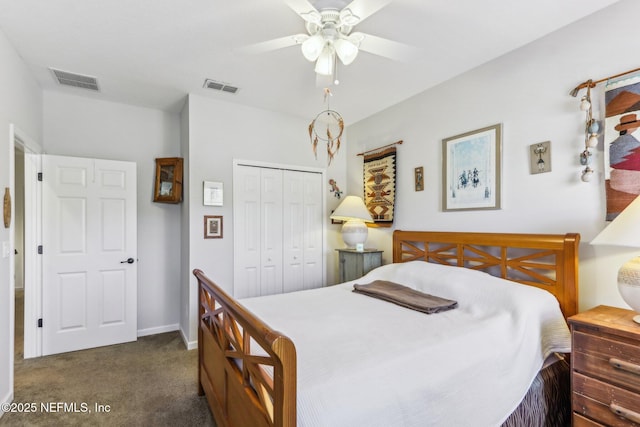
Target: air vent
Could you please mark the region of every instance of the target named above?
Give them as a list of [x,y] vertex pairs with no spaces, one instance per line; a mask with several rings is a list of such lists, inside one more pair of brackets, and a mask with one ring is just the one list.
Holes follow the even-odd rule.
[[96,91],[100,91],[98,85],[97,79],[94,77],[83,75],[73,73],[50,68],[57,82],[61,85],[69,86]]
[[203,87],[207,88],[235,94],[239,89],[236,87],[220,82],[209,79],[206,79]]

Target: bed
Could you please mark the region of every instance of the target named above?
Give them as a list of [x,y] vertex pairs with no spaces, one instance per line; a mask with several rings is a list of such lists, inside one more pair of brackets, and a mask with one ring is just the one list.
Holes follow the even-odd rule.
[[[218,426],[458,425],[567,425],[569,421],[569,381],[566,363],[557,355],[570,352],[569,332],[564,320],[577,312],[578,234],[512,234],[408,231],[393,232],[393,263],[380,267],[357,280],[313,290],[236,301],[199,270],[193,270],[199,284],[199,392],[205,395]],[[429,315],[352,292],[354,284],[364,284],[377,280],[391,281],[459,302],[456,309]]]

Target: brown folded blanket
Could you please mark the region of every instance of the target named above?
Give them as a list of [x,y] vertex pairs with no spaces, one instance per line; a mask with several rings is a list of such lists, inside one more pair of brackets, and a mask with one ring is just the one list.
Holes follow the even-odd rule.
[[353,292],[359,293],[393,303],[408,308],[429,314],[456,308],[458,303],[455,301],[439,297],[424,293],[393,282],[380,280],[376,280],[370,283],[362,285],[358,284],[354,284]]

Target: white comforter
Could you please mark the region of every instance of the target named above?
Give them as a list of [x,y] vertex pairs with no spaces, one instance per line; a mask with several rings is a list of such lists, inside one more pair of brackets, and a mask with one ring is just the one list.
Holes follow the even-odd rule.
[[[570,352],[570,335],[556,300],[550,293],[536,288],[515,284],[477,271],[416,261],[407,263],[384,265],[358,280],[320,289],[241,300],[243,304],[273,328],[289,336],[297,348],[298,426],[336,427],[341,426],[499,426],[519,404],[546,358],[552,352]],[[394,304],[351,292],[354,283],[364,284],[377,279],[393,281],[430,294],[459,301],[457,309],[429,315],[401,307]]]

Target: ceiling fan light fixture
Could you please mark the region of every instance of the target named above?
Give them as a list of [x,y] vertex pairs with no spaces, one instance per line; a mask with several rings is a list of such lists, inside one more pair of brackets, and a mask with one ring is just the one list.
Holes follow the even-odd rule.
[[322,52],[325,45],[325,40],[321,34],[317,33],[306,40],[302,43],[301,48],[303,54],[306,59],[310,61],[314,61],[318,59]]
[[335,64],[335,51],[331,46],[327,44],[322,51],[316,62],[315,72],[321,75],[332,76]]
[[340,13],[340,22],[344,25],[346,25],[352,27],[359,23],[361,18],[353,14],[353,12],[348,8],[344,8]]
[[339,58],[344,65],[349,65],[354,61],[358,54],[358,48],[355,44],[348,40],[343,38],[340,38],[334,42],[335,50]]

